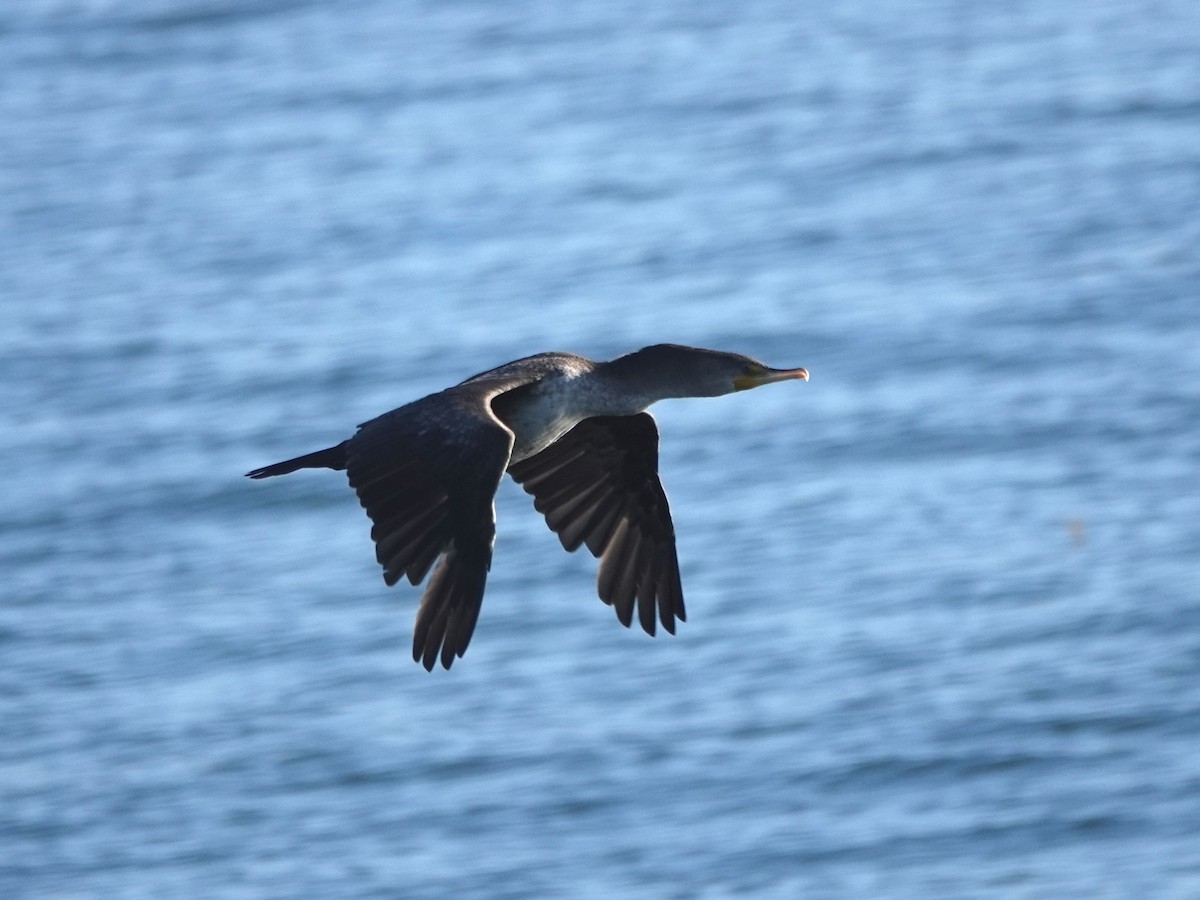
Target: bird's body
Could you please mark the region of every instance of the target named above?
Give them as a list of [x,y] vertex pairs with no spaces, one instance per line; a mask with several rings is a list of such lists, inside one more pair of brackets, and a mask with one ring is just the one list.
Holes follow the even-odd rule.
[[540,452],[567,433],[582,419],[601,414],[622,414],[613,412],[594,388],[595,363],[582,357],[564,353],[548,353],[516,361],[468,380],[463,384],[496,383],[504,388],[493,400],[492,406],[497,418],[515,434],[510,464],[519,462]]
[[658,431],[645,408],[668,397],[715,396],[780,380],[809,377],[805,369],[771,369],[745,356],[673,345],[655,345],[609,362],[597,362],[569,353],[542,353],[502,365],[364,423],[353,437],[333,447],[249,472],[251,478],[264,478],[306,468],[344,469],[374,525],[371,534],[389,586],[405,576],[415,586],[441,557],[422,599],[414,634],[413,656],[430,670],[438,658],[446,669],[464,653],[476,623],[495,539],[494,495],[505,470],[534,497],[536,506],[569,552],[584,544],[601,560],[598,588],[601,599],[614,606],[621,623],[630,626],[635,605],[642,629],[654,635],[656,619],[671,633],[685,615],[669,507],[657,473]]

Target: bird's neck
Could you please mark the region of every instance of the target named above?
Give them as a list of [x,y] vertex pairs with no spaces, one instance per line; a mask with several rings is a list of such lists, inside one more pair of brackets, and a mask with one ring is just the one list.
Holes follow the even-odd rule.
[[627,415],[640,412],[659,400],[696,396],[680,380],[675,372],[658,365],[635,353],[606,362],[598,364],[591,377],[595,379],[597,395],[608,398],[613,408],[605,411],[611,415]]

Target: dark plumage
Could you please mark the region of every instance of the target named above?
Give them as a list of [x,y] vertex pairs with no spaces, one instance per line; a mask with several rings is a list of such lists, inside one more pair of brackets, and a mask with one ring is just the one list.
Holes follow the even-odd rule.
[[493,497],[505,470],[534,497],[534,504],[569,552],[584,544],[600,561],[598,593],[628,627],[636,610],[640,627],[653,636],[658,621],[671,634],[686,617],[669,506],[658,476],[658,430],[645,408],[659,399],[720,395],[781,380],[809,378],[805,369],[772,369],[746,356],[674,345],[655,345],[602,364],[569,353],[543,353],[509,363],[363,423],[354,436],[335,446],[248,472],[249,478],[265,478],[307,468],[343,469],[373,524],[371,535],[388,586],[405,577],[416,586],[441,557],[422,598],[414,630],[413,656],[430,670],[439,659],[446,669],[467,650],[479,613],[495,536]]

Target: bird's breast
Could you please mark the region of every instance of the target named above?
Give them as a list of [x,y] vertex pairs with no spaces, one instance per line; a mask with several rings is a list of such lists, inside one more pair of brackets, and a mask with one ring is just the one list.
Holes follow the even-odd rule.
[[514,432],[515,438],[510,464],[535,455],[558,440],[585,418],[606,415],[631,415],[644,409],[646,404],[638,398],[631,398],[614,392],[590,370],[550,376],[535,384],[518,389],[496,398],[492,405],[499,418]]
[[525,406],[506,417],[505,422],[514,434],[514,443],[510,464],[535,455],[552,444],[568,432],[586,416],[574,414],[565,410],[551,408],[547,406]]
[[563,436],[582,420],[597,414],[593,387],[586,377],[570,376],[548,377],[530,388],[515,391],[494,401],[493,407],[500,418],[513,431],[515,438],[510,462],[518,462],[540,452]]

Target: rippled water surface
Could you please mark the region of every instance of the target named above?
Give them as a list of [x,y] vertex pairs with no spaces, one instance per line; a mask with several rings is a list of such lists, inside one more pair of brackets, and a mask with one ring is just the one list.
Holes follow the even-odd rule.
[[[474,897],[581,896],[1200,897],[1200,84],[1200,7],[1191,2],[1062,4],[864,3],[492,3],[29,0],[0,10],[0,893],[7,897]],[[428,674],[409,659],[416,591],[383,586],[368,541],[369,525],[340,474],[316,471],[256,484],[245,470],[338,441],[371,416],[513,357],[552,348],[608,357],[659,340],[726,348],[813,372],[812,382],[656,406],[690,618],[674,639],[625,631],[594,595],[594,560],[563,553],[520,489],[506,482],[498,496],[499,538],[483,614],[469,653],[452,671]]]

